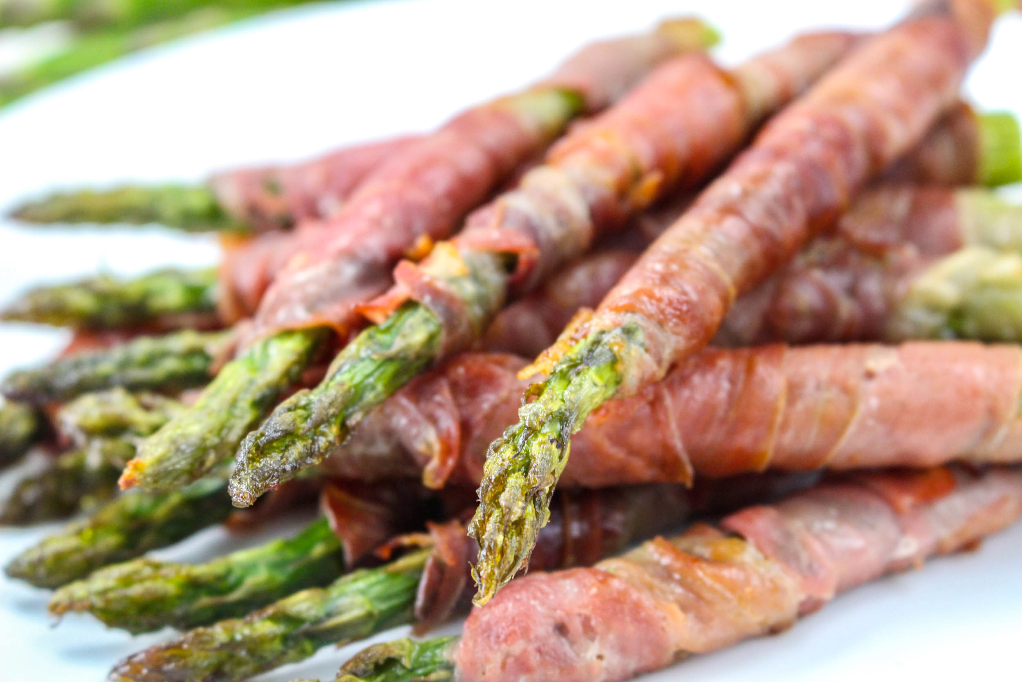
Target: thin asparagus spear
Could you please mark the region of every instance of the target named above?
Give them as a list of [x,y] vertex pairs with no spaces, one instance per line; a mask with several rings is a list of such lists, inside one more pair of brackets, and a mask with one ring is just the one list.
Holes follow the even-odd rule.
[[27,292],[0,312],[0,320],[26,322],[78,328],[98,329],[128,327],[159,324],[163,319],[172,324],[177,317],[184,322],[212,322],[216,320],[215,310],[218,286],[216,269],[211,268],[196,270],[165,269],[131,279],[120,279],[105,275],[61,285],[40,287]]
[[341,543],[325,519],[319,519],[293,538],[279,539],[262,546],[229,554],[204,564],[194,565],[162,562],[144,558],[103,568],[84,579],[65,586],[55,593],[49,604],[50,613],[60,615],[72,611],[89,611],[107,625],[138,633],[154,631],[168,625],[180,629],[189,629],[227,618],[236,618],[300,590],[327,584],[342,575],[345,567]]
[[410,621],[420,576],[431,549],[415,552],[382,567],[356,571],[325,588],[304,590],[251,614],[243,619],[228,620],[194,630],[175,640],[158,645],[133,655],[118,664],[109,679],[119,682],[162,682],[170,676],[195,682],[230,682],[244,679],[285,664],[304,660],[324,646],[363,638],[387,628]]
[[151,434],[185,408],[180,401],[160,395],[148,393],[133,394],[120,387],[108,391],[86,394],[65,405],[59,410],[56,420],[62,433],[80,444],[95,438],[128,437],[143,437]]
[[455,667],[453,655],[460,637],[447,636],[421,641],[405,639],[377,644],[364,649],[342,666],[334,682],[442,682],[454,680]]
[[56,416],[60,431],[78,443],[79,447],[52,460],[46,468],[19,481],[12,493],[0,506],[0,525],[18,525],[63,518],[112,498],[117,491],[117,481],[122,469],[135,453],[134,439],[151,434],[175,414],[183,410],[183,405],[176,400],[153,394],[133,395],[120,388],[100,393],[87,394],[64,406]]
[[19,460],[31,447],[42,426],[38,413],[31,406],[8,400],[4,400],[0,407],[0,467],[5,467]]
[[260,13],[266,9],[265,4],[276,5],[294,4],[305,0],[267,0],[267,2],[231,2],[229,7],[217,6],[200,7],[184,15],[141,26],[122,25],[82,34],[65,49],[28,65],[24,68],[0,77],[0,109],[36,91],[82,72],[141,50],[213,28]]
[[129,463],[120,481],[123,489],[139,486],[150,491],[173,489],[195,480],[222,462],[229,461],[245,434],[257,424],[277,401],[282,393],[295,383],[329,333],[324,328],[285,332],[256,342],[234,360],[223,367],[192,408],[177,416],[152,436],[140,444],[136,458]]
[[247,226],[234,220],[224,211],[212,189],[205,185],[164,185],[151,187],[126,186],[104,191],[82,190],[54,194],[37,201],[27,202],[12,212],[11,217],[28,222],[40,224],[85,222],[99,224],[122,223],[142,225],[155,223],[189,232],[248,231]]
[[70,399],[81,394],[118,386],[133,390],[157,389],[166,390],[199,386],[209,381],[213,361],[231,341],[231,332],[208,332],[183,331],[160,337],[141,337],[110,349],[82,353],[59,359],[36,369],[15,372],[0,384],[0,393],[11,398],[39,404]]
[[[357,422],[364,413],[391,395],[409,380],[429,367],[439,356],[443,328],[439,319],[423,305],[409,302],[384,322],[363,332],[338,355],[328,371],[328,378],[313,389],[300,391],[279,406],[264,425],[246,436],[238,452],[236,469],[230,483],[231,496],[237,506],[249,506],[265,491],[293,477],[296,473],[321,461],[348,433],[350,423]],[[490,272],[497,274],[501,270],[494,268]]]
[[177,18],[199,9],[213,5],[223,8],[248,8],[253,12],[270,10],[275,7],[300,4],[308,0],[131,0],[0,0],[0,28],[19,26],[29,26],[49,21],[63,20],[73,22],[78,28],[91,29],[114,26],[125,28],[136,27],[164,20]]
[[134,454],[135,447],[123,439],[92,439],[88,444],[61,455],[53,460],[42,471],[21,479],[0,507],[0,525],[17,526],[65,518],[110,499],[118,492],[117,480],[124,465]]
[[226,481],[220,477],[211,477],[180,490],[158,495],[139,493],[121,495],[92,514],[90,518],[69,525],[61,532],[45,539],[16,557],[4,569],[9,577],[23,580],[38,587],[55,588],[83,577],[103,566],[137,557],[148,551],[173,544],[204,528],[221,522],[231,513],[232,507],[226,495]]
[[149,47],[218,26],[252,13],[241,11],[230,12],[209,7],[180,18],[138,28],[114,28],[81,36],[64,50],[29,65],[23,69],[9,73],[0,78],[0,109],[29,94],[74,75],[140,50]]

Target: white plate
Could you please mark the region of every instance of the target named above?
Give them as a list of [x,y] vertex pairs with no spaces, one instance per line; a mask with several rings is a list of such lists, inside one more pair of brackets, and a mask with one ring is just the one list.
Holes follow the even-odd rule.
[[[700,12],[724,31],[721,59],[731,64],[804,28],[822,26],[881,26],[902,14],[907,3],[875,0],[851,3],[634,0],[624,3],[577,0],[521,0],[508,4],[461,0],[433,0],[304,7],[157,49],[51,89],[0,113],[0,211],[17,199],[57,187],[131,180],[198,178],[212,169],[257,161],[299,158],[341,143],[434,126],[460,108],[528,82],[593,37],[643,29],[664,15]],[[1022,526],[986,542],[978,553],[938,560],[920,572],[889,578],[847,594],[781,636],[749,642],[724,652],[694,659],[644,679],[652,681],[711,679],[719,682],[923,679],[1020,679],[1017,648],[1022,632]],[[89,233],[82,231],[35,232],[0,223],[0,301],[30,284],[107,269],[130,274],[168,263],[197,265],[216,261],[213,241],[154,230]],[[133,638],[84,617],[68,618],[54,630],[44,612],[46,594],[0,578],[0,679],[12,682],[101,679],[116,660],[168,634]],[[1022,60],[1022,21],[1011,17],[998,28],[991,48],[968,82],[968,94],[983,106],[1022,110],[1018,71]],[[0,328],[0,372],[45,358],[63,342],[59,332],[6,326]],[[230,539],[220,530],[208,531],[160,555],[195,560],[264,539],[279,527],[250,538]],[[338,652],[329,648],[307,663],[285,668],[261,680],[330,677],[357,645]],[[6,560],[56,526],[22,531],[0,530],[0,562]],[[400,629],[379,639],[403,635]]]

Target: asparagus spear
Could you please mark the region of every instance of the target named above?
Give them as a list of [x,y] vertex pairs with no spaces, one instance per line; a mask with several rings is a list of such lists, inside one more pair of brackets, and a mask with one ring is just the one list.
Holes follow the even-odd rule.
[[431,550],[425,548],[384,566],[356,571],[323,588],[302,591],[240,619],[228,620],[189,632],[175,640],[157,645],[127,658],[115,667],[109,679],[119,682],[161,682],[171,676],[193,682],[229,682],[244,679],[285,664],[304,660],[326,645],[356,640],[410,620],[420,577]]
[[5,567],[6,574],[39,587],[54,588],[84,577],[96,569],[109,564],[134,558],[148,551],[173,544],[201,529],[222,522],[233,510],[226,495],[226,481],[221,477],[212,477],[171,493],[155,495],[140,493],[122,495],[99,509],[88,518],[71,524],[58,534],[48,537],[16,557]]
[[442,682],[454,679],[455,667],[452,657],[460,637],[449,636],[420,641],[405,639],[377,644],[364,649],[342,666],[334,682]]
[[111,499],[117,493],[117,480],[123,466],[133,455],[135,450],[132,444],[120,439],[94,439],[86,445],[63,454],[53,460],[42,471],[21,479],[0,507],[0,525],[16,526],[64,518]]
[[29,65],[25,68],[0,77],[0,108],[5,106],[31,93],[74,75],[140,50],[149,47],[218,26],[254,13],[243,9],[226,11],[213,7],[202,9],[179,18],[137,28],[112,28],[94,33],[82,35],[64,50]]
[[127,437],[144,437],[154,432],[175,415],[183,411],[184,406],[180,401],[160,395],[148,393],[133,394],[120,387],[108,391],[86,394],[65,405],[59,410],[56,420],[62,433],[81,444],[96,438]]
[[164,318],[183,318],[189,322],[215,320],[218,283],[216,269],[195,270],[166,269],[153,272],[134,279],[120,279],[105,275],[61,285],[40,287],[24,294],[0,312],[0,320],[26,322],[78,328],[98,329],[152,325]]
[[83,353],[58,359],[37,369],[19,371],[9,376],[0,386],[0,392],[9,397],[34,403],[43,403],[70,399],[81,394],[118,386],[133,390],[156,389],[179,389],[201,385],[209,381],[213,361],[231,341],[231,332],[209,332],[183,331],[160,337],[141,337],[110,349]]
[[41,224],[58,223],[124,223],[141,225],[156,223],[190,232],[233,231],[248,231],[247,226],[234,220],[224,211],[212,189],[204,185],[164,185],[151,187],[123,186],[104,191],[83,190],[54,194],[37,201],[26,203],[11,213],[11,217],[28,222]]
[[319,519],[293,538],[277,540],[262,546],[229,554],[205,564],[192,565],[163,562],[145,558],[103,568],[84,579],[65,586],[55,593],[49,604],[50,612],[58,616],[70,611],[89,611],[108,626],[121,628],[137,634],[157,630],[168,625],[181,629],[193,628],[227,618],[239,617],[299,590],[327,584],[344,572],[344,559],[340,541],[325,519]]
[[79,447],[51,461],[42,471],[23,478],[0,507],[0,524],[19,525],[65,517],[112,498],[117,490],[117,481],[123,467],[135,454],[134,439],[151,434],[183,407],[179,401],[153,394],[133,395],[122,389],[118,388],[105,392],[85,395],[64,406],[56,416],[60,430],[75,441]]
[[[237,506],[249,506],[265,491],[291,478],[298,472],[319,462],[348,435],[349,426],[441,357],[443,327],[440,320],[422,304],[411,302],[405,304],[383,323],[365,330],[336,357],[328,371],[327,378],[312,390],[299,391],[275,409],[270,418],[242,441],[229,487],[232,498]],[[471,273],[448,281],[476,311],[483,322],[500,309],[507,275],[497,257],[484,254],[474,262]]]
[[136,458],[129,463],[120,480],[123,489],[139,486],[151,491],[172,489],[195,480],[224,461],[229,461],[245,434],[259,422],[279,398],[280,394],[294,384],[328,334],[325,328],[284,332],[256,342],[233,361],[225,365],[191,408],[177,416],[152,436],[140,444]]
[[38,413],[30,406],[9,400],[5,400],[0,406],[0,468],[9,465],[17,461],[29,450],[41,428],[41,423]]
[[49,21],[62,20],[70,21],[80,28],[91,29],[113,26],[126,28],[140,26],[158,21],[180,17],[198,9],[214,5],[226,9],[248,8],[253,12],[264,11],[275,7],[299,4],[307,0],[135,0],[0,0],[0,28],[19,26],[28,26]]

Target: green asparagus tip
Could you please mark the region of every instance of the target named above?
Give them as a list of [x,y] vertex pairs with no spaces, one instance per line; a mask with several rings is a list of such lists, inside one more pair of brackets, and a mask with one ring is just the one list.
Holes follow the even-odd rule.
[[212,190],[206,186],[165,185],[152,187],[138,186],[124,186],[101,191],[89,190],[56,193],[41,199],[27,202],[17,207],[11,212],[10,217],[33,224],[49,224],[58,223],[125,224],[142,225],[156,223],[190,232],[231,231],[243,231],[248,229],[225,214]]
[[218,296],[218,276],[215,268],[197,270],[163,269],[134,278],[123,279],[102,275],[67,283],[40,287],[25,292],[0,312],[0,320],[76,328],[95,329],[152,327],[171,328],[216,324],[215,308]]
[[1014,183],[1022,180],[1022,135],[1017,117],[1012,112],[991,112],[981,114],[979,120],[980,150],[978,181],[983,185],[996,186]]
[[356,655],[341,668],[335,682],[442,682],[454,679],[455,666],[452,657],[459,637],[441,637],[419,642],[405,639],[370,646]]
[[469,533],[480,545],[478,560],[472,572],[479,589],[473,603],[483,605],[527,563],[539,531],[548,521],[550,499],[568,456],[571,435],[577,432],[590,412],[611,397],[621,383],[620,350],[628,344],[639,344],[638,329],[628,325],[609,332],[596,332],[576,343],[553,368],[548,378],[529,392],[537,398],[519,409],[519,424],[510,427],[490,446],[479,491],[480,504],[470,525]]
[[236,456],[237,465],[230,481],[230,493],[237,506],[248,507],[264,492],[288,480],[304,469],[319,463],[341,443],[349,432],[349,423],[379,404],[415,376],[426,369],[436,358],[443,329],[441,323],[431,311],[419,304],[406,304],[381,324],[365,330],[341,352],[334,361],[325,380],[312,390],[299,391],[278,406],[260,428],[246,435]]
[[68,400],[82,394],[120,386],[130,390],[171,390],[198,386],[208,382],[213,361],[232,338],[229,332],[202,333],[189,330],[163,336],[139,337],[120,345],[107,349],[85,352],[61,358],[41,367],[15,372],[0,383],[0,392],[8,397],[36,404]]
[[245,435],[263,419],[284,391],[296,383],[329,333],[325,328],[314,328],[284,332],[258,341],[222,368],[193,406],[175,417],[157,432],[140,444],[136,458],[130,462],[120,480],[121,489],[137,487],[152,491],[173,489],[195,480],[222,463],[230,461]]

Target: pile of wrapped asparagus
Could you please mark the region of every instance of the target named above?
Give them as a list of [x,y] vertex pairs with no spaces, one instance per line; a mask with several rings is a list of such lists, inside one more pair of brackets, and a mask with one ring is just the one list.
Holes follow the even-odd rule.
[[[1,384],[0,459],[9,465],[37,444],[55,453],[2,503],[6,525],[78,517],[6,565],[7,575],[52,590],[52,613],[88,612],[109,626],[140,634],[172,625],[180,634],[117,663],[111,680],[237,681],[403,623],[420,633],[469,611],[461,636],[375,644],[342,666],[337,680],[615,681],[790,626],[848,588],[974,545],[1022,516],[1022,213],[991,188],[1022,180],[1022,143],[1014,114],[979,111],[959,99],[960,84],[1007,3],[993,0],[926,0],[900,22],[876,33],[813,31],[726,70],[706,54],[718,35],[697,19],[669,19],[647,33],[592,43],[527,88],[461,112],[433,132],[343,148],[302,164],[220,172],[203,185],[77,190],[25,203],[12,214],[26,222],[149,223],[224,234],[224,260],[218,270],[166,270],[130,280],[107,276],[29,291],[2,311],[3,320],[65,326],[76,332],[69,349],[50,364],[13,373]],[[169,563],[144,556],[216,524],[251,525],[317,499],[322,516],[296,535],[197,564]]]

